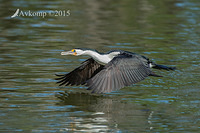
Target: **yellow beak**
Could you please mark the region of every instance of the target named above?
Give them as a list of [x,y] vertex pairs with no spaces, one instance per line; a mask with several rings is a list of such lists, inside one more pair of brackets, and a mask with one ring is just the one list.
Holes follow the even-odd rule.
[[74,51],[76,50],[70,50],[72,51],[61,52],[61,55],[72,55],[76,56],[78,54]]

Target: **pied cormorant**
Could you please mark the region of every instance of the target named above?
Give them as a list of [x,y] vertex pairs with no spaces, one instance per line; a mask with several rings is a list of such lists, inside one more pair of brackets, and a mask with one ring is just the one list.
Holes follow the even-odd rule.
[[65,85],[65,86],[72,85],[84,85],[88,86],[88,90],[92,90],[92,93],[107,93],[109,92],[118,90],[126,86],[139,82],[149,76],[161,77],[163,77],[152,72],[151,68],[169,70],[175,70],[175,67],[170,67],[156,64],[150,60],[146,57],[138,54],[126,51],[118,50],[113,50],[107,53],[103,54],[101,54],[95,50],[86,49],[80,48],[76,48],[66,52],[61,52],[61,55],[73,55],[77,56],[82,55],[87,55],[92,57],[81,63],[83,64],[82,65],[70,72],[66,74],[62,75],[56,75],[60,77],[55,79],[60,81],[56,82],[60,84],[60,86]]

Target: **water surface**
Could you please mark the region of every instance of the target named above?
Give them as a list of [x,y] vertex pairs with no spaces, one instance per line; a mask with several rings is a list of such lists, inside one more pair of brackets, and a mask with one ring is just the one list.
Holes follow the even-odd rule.
[[[100,1],[95,0],[93,1],[85,0],[81,1],[75,0],[55,1],[51,0],[45,1],[8,1],[2,0],[0,7],[0,75],[0,132],[33,132],[37,133],[48,132],[151,132],[198,132],[200,129],[200,113],[199,109],[200,105],[199,75],[200,53],[200,31],[200,2],[197,0],[164,0],[160,1],[150,0]],[[162,78],[150,77],[139,83],[105,95],[92,95],[88,94],[85,86],[80,86],[58,87],[54,79],[56,74],[66,73],[72,70],[89,57],[83,56],[84,57],[61,56],[60,53],[64,50],[69,50],[78,47],[83,47],[95,49],[101,52],[106,52],[113,49],[117,49],[126,50],[144,55],[150,58],[157,63],[171,66],[175,66],[179,69],[175,71],[160,71],[154,70],[157,74],[165,76]],[[14,18],[10,18],[18,8],[23,11],[41,11],[70,10],[70,16],[47,16],[44,18],[37,16],[18,16]]]

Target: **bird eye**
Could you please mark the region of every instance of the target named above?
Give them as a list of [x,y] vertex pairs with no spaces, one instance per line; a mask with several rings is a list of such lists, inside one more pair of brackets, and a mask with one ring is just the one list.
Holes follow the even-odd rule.
[[70,50],[73,52],[76,52],[76,50],[74,49]]

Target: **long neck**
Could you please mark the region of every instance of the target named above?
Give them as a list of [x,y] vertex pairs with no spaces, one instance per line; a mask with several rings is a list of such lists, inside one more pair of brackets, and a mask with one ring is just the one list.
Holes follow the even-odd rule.
[[108,55],[110,54],[99,54],[99,53],[95,51],[88,50],[86,51],[85,51],[84,55],[86,55],[91,56],[94,60],[103,65],[104,65],[111,61],[113,59]]
[[90,56],[94,59],[101,60],[102,56],[102,55],[97,52],[89,50],[88,50],[86,51],[85,51],[84,55],[86,55]]

